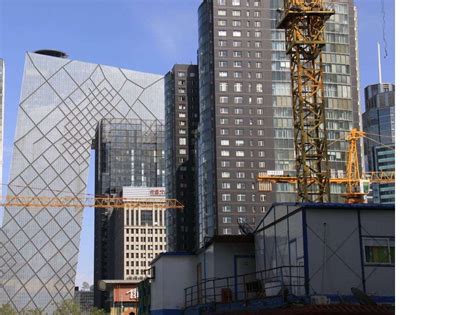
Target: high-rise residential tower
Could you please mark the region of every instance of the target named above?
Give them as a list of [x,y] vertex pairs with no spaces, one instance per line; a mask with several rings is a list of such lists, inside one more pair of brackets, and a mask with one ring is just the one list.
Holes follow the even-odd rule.
[[[70,197],[81,199],[86,192],[91,145],[95,137],[96,125],[104,118],[154,120],[163,118],[163,80],[162,76],[72,60],[68,59],[66,54],[57,51],[45,50],[34,53],[26,53],[25,64],[7,195],[16,196]],[[3,224],[0,230],[0,292],[0,304],[11,304],[17,311],[36,308],[50,315],[64,300],[73,298],[83,210],[70,207],[49,207],[7,206],[5,210]]]
[[[368,171],[395,171],[395,85],[387,83],[380,83],[378,84],[370,85],[365,88],[365,105],[366,109],[363,115],[363,121],[364,131],[368,134],[364,141],[364,146],[366,157]],[[384,184],[373,184],[373,203],[395,203],[395,183],[386,183]]]
[[[95,137],[95,195],[102,196],[120,196],[124,186],[150,187],[162,187],[164,183],[164,124],[159,120],[131,119],[110,119],[104,118],[98,124]],[[117,218],[124,218],[118,216],[109,208],[97,208],[95,214],[94,241],[94,284],[97,284],[100,280],[123,279],[123,259],[116,262],[118,255],[123,255],[123,251],[115,252],[114,244],[118,234],[122,235],[124,224]],[[103,291],[95,290],[95,305],[102,308],[107,297]]]
[[[199,9],[199,73],[200,121],[198,129],[198,232],[200,245],[215,234],[239,234],[239,221],[252,225],[260,219],[272,202],[295,200],[294,187],[290,184],[273,184],[270,192],[259,189],[256,179],[259,172],[272,171],[294,172],[293,118],[292,113],[289,62],[286,53],[284,31],[276,29],[279,8],[283,7],[281,0],[268,1],[254,0],[204,0]],[[360,127],[360,109],[358,88],[357,23],[356,10],[352,0],[335,0],[329,4],[336,12],[327,23],[325,52],[323,56],[327,122],[331,177],[344,176],[348,145],[342,141],[350,129]],[[342,186],[332,185],[333,201],[343,201],[339,194],[344,192]]]
[[176,210],[168,209],[167,221],[168,247],[169,251],[193,251],[196,247],[196,216],[197,212],[196,197],[195,164],[196,160],[195,149],[197,127],[199,119],[198,65],[175,65],[171,71],[165,76],[165,128],[166,184],[168,198],[179,200],[184,205],[184,209]]

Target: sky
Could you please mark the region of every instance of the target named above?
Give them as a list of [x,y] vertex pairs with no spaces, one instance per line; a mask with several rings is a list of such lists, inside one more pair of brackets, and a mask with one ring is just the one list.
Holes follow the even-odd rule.
[[[19,102],[25,52],[48,48],[64,51],[73,59],[151,73],[166,74],[175,63],[196,63],[197,47],[197,9],[202,0],[6,0],[0,0],[0,58],[4,58],[6,67],[3,183],[7,183],[15,129],[16,114]],[[383,82],[395,83],[395,51],[394,0],[354,0],[358,10],[358,41],[359,55],[360,95],[362,107],[364,102],[363,87],[378,82],[377,57],[377,42],[381,43]],[[93,209],[85,209],[76,284],[81,285],[84,280],[92,284],[93,272]],[[94,192],[93,163],[90,165],[88,193]],[[0,221],[3,214],[0,210]]]

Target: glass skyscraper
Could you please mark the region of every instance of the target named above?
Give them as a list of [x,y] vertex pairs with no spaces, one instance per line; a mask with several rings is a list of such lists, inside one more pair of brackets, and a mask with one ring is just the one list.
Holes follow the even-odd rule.
[[[366,110],[363,115],[363,121],[364,131],[368,134],[364,141],[364,146],[366,157],[368,171],[382,172],[383,171],[395,171],[395,85],[387,83],[368,85],[365,89],[365,100]],[[390,183],[378,184],[374,183],[372,186],[373,192],[373,197],[372,201],[375,203],[387,203],[391,204],[395,203],[395,183]]]
[[[96,126],[102,118],[153,120],[163,118],[163,76],[143,73],[128,70],[67,59],[66,54],[55,51],[40,51],[26,54],[20,104],[18,112],[15,138],[8,190],[9,196],[74,197],[80,199],[86,192],[91,144],[95,138]],[[32,207],[10,206],[5,208],[3,223],[0,233],[0,304],[9,303],[17,310],[37,308],[50,315],[63,300],[73,298],[81,228],[84,209],[61,207]]]
[[[98,124],[94,142],[95,156],[95,196],[118,196],[122,194],[124,186],[145,187],[164,187],[164,127],[162,121],[157,120],[133,119],[114,119],[104,118]],[[117,247],[113,246],[118,235],[123,235],[124,224],[113,220],[116,215],[115,211],[110,208],[95,208],[94,242],[94,282],[95,286],[100,280],[123,279],[123,273],[116,270],[123,270],[123,259],[117,261],[118,255],[123,255],[123,251],[116,251]],[[94,290],[95,307],[103,307],[107,296],[106,292]]]

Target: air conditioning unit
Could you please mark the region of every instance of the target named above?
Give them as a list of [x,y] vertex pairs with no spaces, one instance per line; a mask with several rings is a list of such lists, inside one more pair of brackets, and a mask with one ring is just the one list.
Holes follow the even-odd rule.
[[327,296],[315,295],[313,296],[311,296],[311,304],[318,305],[325,305],[330,304],[330,301],[328,297]]

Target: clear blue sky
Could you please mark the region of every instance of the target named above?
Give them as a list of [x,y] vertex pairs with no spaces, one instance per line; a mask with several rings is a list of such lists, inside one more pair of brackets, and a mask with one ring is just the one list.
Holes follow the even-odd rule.
[[[7,182],[15,128],[16,116],[19,100],[25,52],[46,48],[62,50],[69,54],[70,58],[89,62],[121,67],[139,71],[163,74],[170,70],[174,63],[196,63],[197,37],[197,8],[202,0],[19,0],[0,0],[0,58],[5,59],[6,69],[4,163],[3,183]],[[386,35],[388,56],[382,60],[384,82],[394,82],[394,0],[355,0],[358,10],[360,81],[361,92],[366,85],[378,82],[376,42],[382,42],[382,54],[384,54],[382,26],[382,2],[385,2],[386,22]],[[86,209],[84,215],[84,223],[82,232],[79,263],[76,283],[87,281],[92,284],[93,272],[93,210]],[[89,178],[88,193],[94,193],[92,169]],[[361,93],[361,102],[363,104],[363,93]]]

